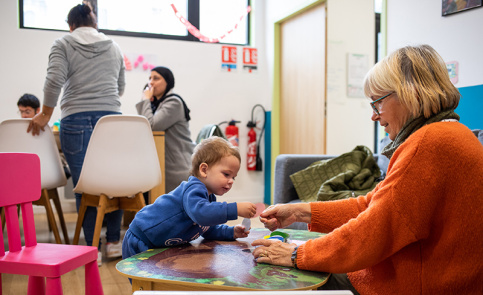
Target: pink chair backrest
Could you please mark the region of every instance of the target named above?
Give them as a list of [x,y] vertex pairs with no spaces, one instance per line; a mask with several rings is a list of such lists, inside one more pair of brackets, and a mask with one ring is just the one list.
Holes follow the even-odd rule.
[[0,207],[1,207],[35,201],[39,199],[41,194],[40,163],[40,159],[36,154],[20,153],[0,153]]
[[[39,200],[41,193],[40,164],[40,159],[36,154],[20,153],[0,153],[0,207],[4,207],[6,219],[9,247],[10,252],[15,252],[21,249],[20,229],[17,211],[17,204],[21,205],[23,225],[25,241],[25,246],[36,246],[35,226],[33,216],[32,201]],[[3,233],[0,226],[0,233],[2,237],[0,248],[0,256],[5,255],[5,247],[3,241]]]

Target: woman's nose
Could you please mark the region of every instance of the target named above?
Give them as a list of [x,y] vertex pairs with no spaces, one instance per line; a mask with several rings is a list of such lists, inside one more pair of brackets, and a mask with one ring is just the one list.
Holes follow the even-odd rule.
[[373,121],[377,121],[379,120],[379,116],[380,115],[376,114],[376,112],[372,111],[372,113],[371,120]]

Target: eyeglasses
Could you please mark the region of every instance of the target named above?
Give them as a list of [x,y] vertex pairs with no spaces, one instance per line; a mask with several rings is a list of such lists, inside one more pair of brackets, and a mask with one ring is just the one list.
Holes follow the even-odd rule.
[[370,104],[374,112],[378,115],[380,115],[379,111],[375,105],[377,102],[381,102],[380,101],[394,93],[395,92],[392,92],[374,101],[370,102]]

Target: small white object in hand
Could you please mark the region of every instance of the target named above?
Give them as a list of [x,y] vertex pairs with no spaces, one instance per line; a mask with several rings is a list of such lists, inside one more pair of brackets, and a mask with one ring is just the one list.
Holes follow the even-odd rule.
[[250,230],[251,226],[251,219],[247,218],[244,218],[242,222],[242,224],[245,228],[245,232],[248,232]]

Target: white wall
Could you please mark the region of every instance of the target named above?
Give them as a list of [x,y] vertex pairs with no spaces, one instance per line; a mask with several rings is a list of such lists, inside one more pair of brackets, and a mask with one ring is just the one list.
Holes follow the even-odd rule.
[[[263,13],[264,3],[260,1],[254,1],[254,8],[251,16],[262,29],[256,32],[254,41],[259,51],[259,71],[254,74],[245,74],[240,67],[237,73],[226,73],[221,71],[221,45],[182,41],[172,41],[156,39],[111,36],[120,46],[124,53],[137,55],[142,54],[155,60],[157,65],[167,66],[174,72],[176,83],[175,89],[185,100],[191,111],[191,128],[193,141],[204,125],[234,119],[240,120],[240,151],[242,155],[242,166],[233,189],[219,200],[231,202],[236,201],[262,202],[264,190],[263,172],[246,172],[247,121],[250,119],[252,107],[256,104],[262,104],[267,110],[271,110],[270,86],[264,51],[263,15],[257,15],[258,6]],[[16,102],[21,95],[27,92],[36,95],[42,102],[44,82],[50,48],[54,40],[64,35],[65,32],[19,29],[18,20],[17,1],[4,1],[2,8],[2,17],[0,21],[0,34],[2,38],[0,49],[1,64],[0,71],[0,88],[2,92],[0,99],[0,121],[17,116]],[[122,98],[122,113],[127,114],[136,114],[134,105],[139,101],[142,88],[147,81],[149,73],[141,71],[126,72],[126,90]],[[57,106],[53,115],[52,122],[60,118],[60,110]],[[241,67],[241,46],[238,47],[239,65]]]
[[375,64],[375,23],[374,0],[329,0],[327,6],[327,14],[328,18],[327,31],[328,38],[327,53],[327,154],[338,154],[351,151],[358,145],[364,145],[373,150],[374,144],[374,123],[371,119],[372,111],[368,99],[363,96],[359,97],[348,97],[347,93],[348,71],[348,54],[362,54],[368,56],[367,71]]
[[441,1],[417,0],[400,1],[396,0],[387,0],[387,43],[388,53],[406,45],[429,44],[441,55],[446,62],[455,61],[459,62],[459,81],[454,85],[458,88],[483,84],[483,58],[482,54],[483,42],[481,28],[483,28],[483,7],[477,8],[442,17],[441,12],[442,6]]

